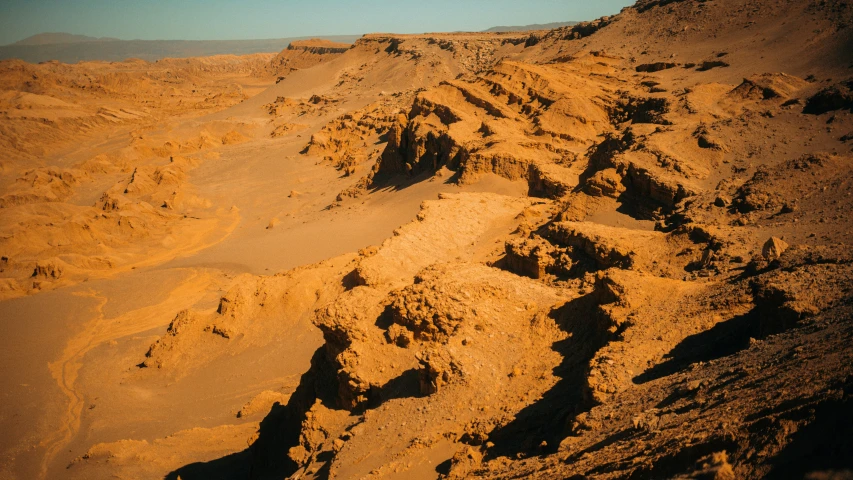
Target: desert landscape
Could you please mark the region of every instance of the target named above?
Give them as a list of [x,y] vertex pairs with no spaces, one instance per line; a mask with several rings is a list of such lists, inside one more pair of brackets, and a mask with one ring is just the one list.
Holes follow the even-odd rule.
[[281,52],[73,63],[0,60],[0,479],[751,479],[851,479],[853,469],[853,5],[844,0],[640,0],[617,14],[543,30],[498,26],[492,31],[413,34],[370,33],[350,43],[333,38],[294,39]]

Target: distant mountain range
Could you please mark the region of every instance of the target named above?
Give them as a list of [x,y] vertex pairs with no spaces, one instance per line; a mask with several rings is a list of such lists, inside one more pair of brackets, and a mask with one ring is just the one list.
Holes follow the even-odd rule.
[[[321,38],[329,41],[352,44],[362,35],[311,36],[253,40],[123,40],[106,37],[96,37],[57,32],[37,34],[9,45],[0,46],[0,60],[15,58],[34,63],[55,60],[65,63],[74,63],[82,61],[120,61],[131,58],[153,61],[167,57],[180,58],[229,54],[238,55],[279,52],[284,49],[293,41]],[[545,30],[574,25],[579,22],[557,22],[545,24],[536,24],[521,26],[496,26],[484,32],[511,32],[533,30]]]
[[53,33],[43,33],[31,36],[10,45],[23,46],[40,45],[61,44],[82,43],[104,41],[118,41],[119,39],[108,37],[92,37],[84,35],[80,35],[58,32]]
[[514,32],[519,31],[542,30],[549,30],[567,26],[572,26],[578,24],[578,22],[553,22],[555,23],[539,24],[534,24],[522,26],[502,26],[492,27],[484,32]]
[[284,49],[293,41],[318,38],[341,43],[353,43],[362,35],[311,36],[254,40],[122,40],[110,38],[99,38],[63,33],[45,33],[30,37],[10,45],[0,46],[0,60],[14,58],[33,63],[55,60],[65,63],[74,63],[82,61],[120,61],[130,58],[136,58],[152,61],[168,57],[179,58],[227,54],[242,55],[256,53],[276,53]]

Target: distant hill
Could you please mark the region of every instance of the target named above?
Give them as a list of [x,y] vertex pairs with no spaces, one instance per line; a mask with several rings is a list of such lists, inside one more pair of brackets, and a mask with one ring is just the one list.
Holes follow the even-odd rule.
[[484,32],[513,32],[518,31],[541,30],[549,30],[567,26],[572,26],[578,24],[578,22],[553,22],[555,23],[539,24],[534,24],[522,26],[502,26],[492,27]]
[[[253,40],[215,40],[211,41],[163,40],[132,40],[98,39],[81,35],[61,34],[40,34],[10,45],[0,46],[0,60],[14,58],[33,63],[55,60],[65,63],[74,63],[82,61],[121,61],[131,57],[151,61],[169,57],[177,58],[228,54],[240,55],[256,53],[275,53],[287,48],[292,41],[307,40],[318,37],[314,36]],[[322,39],[340,43],[353,44],[361,35],[322,36]],[[38,43],[50,38],[61,40],[56,43]],[[79,40],[68,40],[73,37]]]
[[57,32],[58,33],[43,33],[31,36],[10,45],[23,46],[39,45],[62,44],[81,43],[103,41],[116,41],[119,39],[107,37],[94,37]]

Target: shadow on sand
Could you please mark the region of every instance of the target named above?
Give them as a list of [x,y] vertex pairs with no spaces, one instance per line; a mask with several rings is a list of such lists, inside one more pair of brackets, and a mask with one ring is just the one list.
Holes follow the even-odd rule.
[[[325,346],[315,351],[311,361],[311,367],[301,378],[299,384],[286,405],[275,404],[261,423],[256,441],[244,451],[206,462],[193,463],[179,468],[166,476],[166,480],[191,480],[246,479],[259,480],[287,478],[301,467],[288,457],[288,451],[299,444],[302,424],[311,408],[318,400],[327,408],[341,410],[338,404],[338,390],[337,369],[331,361]],[[420,396],[420,377],[416,369],[410,369],[380,387],[370,389],[366,403],[350,410],[353,415],[359,415],[367,409],[374,408],[391,399]],[[320,479],[327,478],[330,464],[329,451],[319,454],[313,461],[326,463],[314,476]]]
[[570,337],[553,344],[551,348],[563,356],[561,364],[554,369],[554,374],[560,378],[554,386],[543,395],[541,399],[521,410],[511,422],[492,431],[487,438],[495,445],[488,450],[488,457],[513,456],[520,454],[524,456],[545,454],[555,452],[561,440],[570,434],[571,420],[592,406],[586,380],[589,362],[599,349],[620,333],[609,332],[610,320],[599,307],[615,300],[610,292],[598,290],[571,301],[551,312],[550,316]]
[[299,385],[289,399],[287,405],[275,404],[269,413],[260,424],[257,440],[246,450],[210,461],[190,464],[173,471],[164,478],[168,480],[176,480],[179,476],[182,480],[251,479],[280,479],[288,477],[297,470],[298,465],[287,456],[288,449],[298,444],[302,422],[311,406],[319,399],[324,405],[334,408],[336,391],[335,374],[333,366],[329,364],[324,347],[320,347],[314,354],[311,361],[311,368],[301,377]]

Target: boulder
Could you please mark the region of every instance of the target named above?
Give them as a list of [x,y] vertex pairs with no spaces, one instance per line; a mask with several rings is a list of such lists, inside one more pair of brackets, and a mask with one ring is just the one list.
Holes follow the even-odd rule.
[[786,242],[774,236],[773,236],[763,245],[762,252],[762,256],[769,261],[771,261],[780,258],[782,254],[789,246]]

